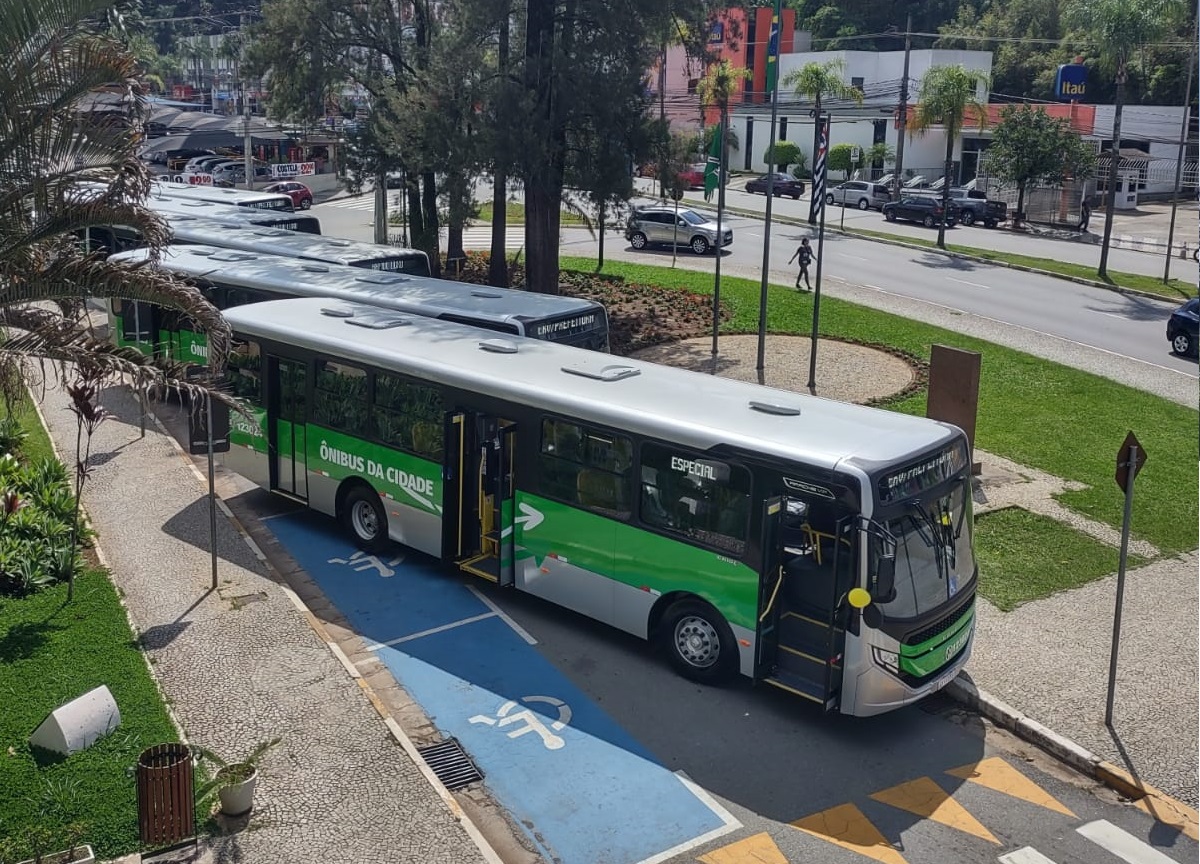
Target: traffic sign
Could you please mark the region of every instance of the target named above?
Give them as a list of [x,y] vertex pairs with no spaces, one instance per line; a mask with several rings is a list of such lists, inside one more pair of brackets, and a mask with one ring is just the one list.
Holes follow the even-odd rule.
[[1136,452],[1133,462],[1134,476],[1135,480],[1146,461],[1146,452],[1132,431],[1130,431],[1120,448],[1117,456],[1115,478],[1119,488],[1123,491],[1127,488],[1128,474],[1132,453]]
[[862,158],[862,148],[856,145],[852,147],[851,154],[851,162],[855,164],[859,163]]

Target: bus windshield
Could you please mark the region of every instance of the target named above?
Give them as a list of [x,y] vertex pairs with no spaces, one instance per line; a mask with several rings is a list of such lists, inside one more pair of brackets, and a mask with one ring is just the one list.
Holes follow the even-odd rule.
[[895,599],[880,606],[880,611],[889,619],[910,619],[937,609],[969,585],[976,574],[972,540],[973,514],[968,478],[955,484],[947,494],[937,498],[915,499],[905,504],[902,513],[888,522],[888,528],[896,538]]

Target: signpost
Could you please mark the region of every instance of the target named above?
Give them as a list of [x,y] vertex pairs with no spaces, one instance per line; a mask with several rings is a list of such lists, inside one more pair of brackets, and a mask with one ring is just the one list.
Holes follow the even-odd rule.
[[1146,453],[1131,430],[1118,451],[1115,476],[1117,484],[1124,492],[1125,497],[1117,580],[1117,587],[1105,719],[1105,724],[1111,728],[1119,645],[1128,542],[1130,529],[1134,481],[1146,461]]
[[195,455],[206,453],[208,457],[208,474],[210,517],[210,538],[212,581],[212,589],[216,591],[218,584],[217,546],[214,454],[228,452],[230,448],[230,417],[228,405],[219,401],[214,407],[210,396],[206,396],[203,407],[194,407],[189,416],[189,453]]

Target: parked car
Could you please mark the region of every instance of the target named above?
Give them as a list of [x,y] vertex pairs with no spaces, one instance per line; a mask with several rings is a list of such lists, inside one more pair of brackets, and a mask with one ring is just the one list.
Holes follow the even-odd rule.
[[288,195],[291,199],[295,208],[303,210],[307,210],[311,208],[313,201],[313,194],[307,186],[295,181],[281,181],[265,187],[262,191],[267,193]]
[[[973,189],[954,187],[949,190],[950,200],[956,204],[959,210],[959,222],[966,227],[979,222],[988,228],[992,228],[1008,219],[1006,202],[987,199],[986,193]],[[938,201],[941,197],[941,192],[928,190],[928,195]]]
[[805,187],[803,182],[785,173],[775,173],[771,175],[762,175],[747,182],[745,189],[747,193],[760,193],[765,195],[767,191],[768,178],[773,176],[772,194],[777,197],[787,195],[798,200],[805,191]]
[[688,165],[690,166],[679,174],[685,188],[698,188],[704,186],[707,163],[701,162]]
[[[924,196],[905,194],[900,200],[883,205],[882,212],[886,220],[890,222],[901,220],[919,222],[929,228],[939,225],[942,220],[942,202],[933,196]],[[946,216],[946,227],[953,227],[957,222],[957,205],[952,201]]]
[[202,170],[201,166],[207,163],[217,161],[226,158],[217,155],[210,152],[206,152],[189,159],[184,167],[185,171],[191,173],[199,172]]
[[1200,344],[1200,300],[1193,297],[1172,313],[1167,323],[1166,334],[1173,353],[1182,356],[1197,355]]
[[883,205],[890,201],[890,194],[888,189],[885,185],[861,181],[848,181],[831,188],[827,191],[826,200],[828,204],[836,203],[846,207],[852,205],[861,210],[882,209]]
[[[679,209],[677,218],[673,207],[653,206],[634,210],[626,226],[625,236],[635,250],[641,250],[653,245],[677,245],[690,247],[695,254],[702,255],[717,246],[717,225],[715,221],[690,209]],[[733,239],[733,229],[722,226],[722,240],[720,246],[729,246]]]

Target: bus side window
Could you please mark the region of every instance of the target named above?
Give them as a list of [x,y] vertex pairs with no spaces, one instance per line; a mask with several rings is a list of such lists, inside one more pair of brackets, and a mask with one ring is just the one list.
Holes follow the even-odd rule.
[[672,450],[659,444],[644,444],[641,453],[641,520],[647,524],[737,556],[745,553],[750,507],[750,475],[744,468],[711,458]]
[[632,441],[625,437],[585,428],[568,421],[543,419],[540,464],[540,474],[543,491],[552,496],[612,518],[627,519],[631,514],[629,499],[629,476],[632,466]]
[[243,399],[256,406],[262,406],[261,371],[261,356],[259,346],[256,342],[235,341],[232,345],[227,363],[232,394],[238,398]]
[[365,370],[344,363],[317,359],[311,422],[358,436],[368,435],[369,418],[367,399],[367,378]]

